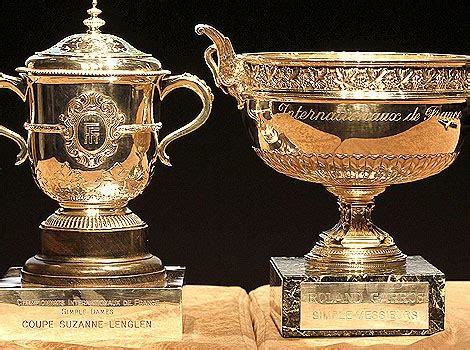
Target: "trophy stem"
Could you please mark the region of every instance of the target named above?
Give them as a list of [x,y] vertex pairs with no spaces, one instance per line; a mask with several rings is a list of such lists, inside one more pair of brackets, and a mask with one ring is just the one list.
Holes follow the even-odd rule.
[[165,283],[165,270],[160,259],[150,254],[146,246],[147,238],[147,225],[136,215],[126,208],[110,209],[72,209],[60,208],[41,224],[41,252],[28,260],[22,270],[22,281],[24,285],[41,286],[70,287],[163,287]]
[[374,198],[385,190],[385,187],[378,186],[364,187],[356,187],[330,186],[326,188],[338,197],[340,217],[339,222],[331,229],[319,235],[322,239],[306,256],[311,268],[317,269],[322,268],[345,271],[367,271],[379,269],[383,270],[389,268],[393,270],[404,266],[406,256],[396,246],[392,237],[373,223],[371,218],[374,205]]

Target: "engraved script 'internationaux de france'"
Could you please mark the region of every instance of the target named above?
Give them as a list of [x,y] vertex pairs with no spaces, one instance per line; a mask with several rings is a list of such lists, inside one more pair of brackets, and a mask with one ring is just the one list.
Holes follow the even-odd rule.
[[316,121],[351,121],[394,122],[416,122],[420,120],[426,120],[434,117],[447,120],[460,119],[462,115],[462,111],[442,111],[442,106],[436,105],[426,107],[423,114],[420,110],[420,106],[415,107],[414,109],[406,113],[394,111],[382,111],[370,110],[367,105],[356,105],[357,108],[347,108],[343,110],[339,108],[333,111],[322,111],[315,108],[307,108],[303,105],[284,103],[280,103],[277,108],[277,113],[286,113],[291,115],[294,119]]

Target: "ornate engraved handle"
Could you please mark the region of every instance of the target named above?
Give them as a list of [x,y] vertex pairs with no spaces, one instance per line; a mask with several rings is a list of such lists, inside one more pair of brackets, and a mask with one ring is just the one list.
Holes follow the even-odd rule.
[[217,48],[215,44],[212,44],[205,50],[204,55],[205,61],[206,63],[210,69],[213,75],[215,83],[216,86],[222,90],[225,94],[229,94],[229,93],[226,87],[222,81],[220,75],[219,69],[219,65],[217,62],[215,57],[219,56],[215,56],[218,52]]
[[160,99],[162,100],[172,91],[179,88],[186,88],[191,90],[199,96],[203,104],[202,110],[195,119],[183,127],[171,133],[162,140],[158,147],[158,156],[163,163],[168,166],[171,166],[170,160],[166,152],[166,148],[171,142],[196,130],[206,122],[210,114],[214,97],[213,96],[211,90],[204,81],[193,75],[186,73],[181,75],[166,77],[161,80],[159,85]]
[[214,78],[216,86],[222,89],[224,93],[233,95],[237,100],[239,109],[243,109],[245,104],[245,100],[243,96],[245,89],[243,78],[244,75],[242,61],[238,57],[235,52],[229,38],[226,37],[215,28],[204,24],[200,24],[195,27],[196,34],[201,35],[206,35],[212,40],[213,44],[206,49],[204,55],[206,63],[210,68]]
[[[203,24],[198,24],[195,28],[196,33],[199,35],[206,35],[213,41],[213,45],[208,47],[205,52],[205,59],[207,64],[211,69],[218,87],[223,86],[231,86],[237,83],[237,77],[236,66],[238,61],[232,45],[230,39],[226,37],[216,29],[211,26]],[[217,60],[217,64],[214,58],[214,53],[218,53]]]
[[[27,145],[23,137],[7,128],[0,125],[0,135],[4,136],[10,139],[15,142],[19,146],[20,150],[19,154],[17,155],[17,159],[15,164],[18,165],[22,163],[26,160],[27,156]],[[21,97],[22,101],[26,103],[26,95],[23,91],[23,83],[22,79],[10,76],[0,73],[0,88],[6,88],[11,90]]]

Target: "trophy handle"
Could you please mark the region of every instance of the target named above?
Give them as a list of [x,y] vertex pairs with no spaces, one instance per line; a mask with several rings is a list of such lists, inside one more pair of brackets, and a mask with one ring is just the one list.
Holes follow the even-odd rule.
[[[18,165],[22,163],[26,160],[27,156],[27,145],[23,137],[5,127],[0,125],[0,135],[8,138],[15,142],[19,146],[20,150],[19,154],[17,155],[17,159],[15,164]],[[19,78],[7,75],[0,73],[0,88],[4,88],[9,89],[15,92],[21,98],[23,102],[26,102],[26,95],[23,91],[23,80]]]
[[205,24],[200,24],[195,27],[195,32],[199,35],[206,35],[212,40],[213,44],[208,47],[205,51],[204,56],[206,63],[209,67],[213,75],[217,87],[221,88],[224,93],[233,95],[237,100],[239,109],[243,109],[245,105],[245,99],[242,95],[246,88],[244,81],[245,77],[243,62],[235,52],[231,43],[230,39],[213,27]]
[[166,147],[173,141],[194,131],[203,125],[207,120],[210,114],[212,108],[213,96],[211,90],[204,81],[193,75],[186,73],[180,75],[165,77],[160,80],[160,84],[158,86],[160,94],[160,100],[162,100],[172,91],[179,88],[186,88],[191,90],[199,96],[203,104],[201,111],[195,119],[183,127],[167,135],[160,143],[158,147],[158,156],[162,163],[168,166],[171,166],[169,157],[166,153]]
[[218,50],[215,44],[212,44],[205,50],[204,55],[205,60],[213,75],[215,83],[216,86],[222,90],[225,94],[229,94],[229,92],[221,78],[219,68],[219,64],[214,57],[217,53],[218,55]]

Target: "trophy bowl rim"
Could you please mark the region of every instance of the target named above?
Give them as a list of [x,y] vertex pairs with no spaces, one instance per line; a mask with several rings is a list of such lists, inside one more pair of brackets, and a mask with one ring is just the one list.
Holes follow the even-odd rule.
[[392,52],[340,51],[301,51],[283,52],[268,51],[264,52],[259,52],[245,53],[238,56],[249,63],[270,64],[283,64],[305,66],[351,66],[356,67],[379,66],[400,66],[444,67],[464,67],[470,64],[470,55],[459,54],[425,53],[401,52]]

